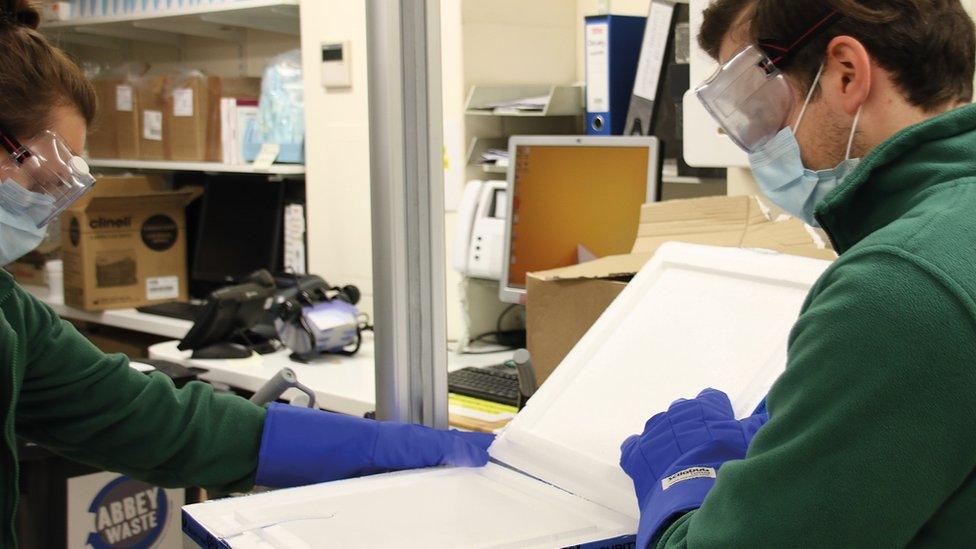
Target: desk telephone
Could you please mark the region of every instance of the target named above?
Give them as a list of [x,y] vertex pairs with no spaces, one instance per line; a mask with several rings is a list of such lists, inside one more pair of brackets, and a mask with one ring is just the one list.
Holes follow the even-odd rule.
[[467,183],[462,195],[458,210],[458,225],[456,231],[453,255],[453,267],[459,273],[469,277],[496,280],[501,279],[504,256],[504,242],[505,226],[508,215],[507,181],[480,181],[474,180]]

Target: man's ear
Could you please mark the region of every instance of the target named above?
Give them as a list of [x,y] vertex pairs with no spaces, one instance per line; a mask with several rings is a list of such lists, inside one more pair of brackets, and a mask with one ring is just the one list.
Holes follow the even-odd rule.
[[837,36],[828,44],[823,87],[828,100],[852,116],[866,102],[871,90],[872,78],[872,67],[869,54],[862,43],[850,36]]

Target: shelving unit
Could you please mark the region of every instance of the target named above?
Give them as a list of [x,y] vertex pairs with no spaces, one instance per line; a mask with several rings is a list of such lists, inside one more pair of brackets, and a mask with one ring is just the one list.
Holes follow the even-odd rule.
[[98,159],[89,159],[88,164],[94,168],[123,169],[155,171],[196,171],[210,173],[227,173],[284,176],[305,176],[305,165],[283,164],[275,164],[269,169],[257,168],[249,164],[227,164],[212,162],[153,161],[134,160]]
[[[579,86],[478,86],[472,87],[466,102],[465,113],[470,116],[496,116],[536,118],[543,117],[559,117],[564,116],[575,117],[583,115],[583,88]],[[549,96],[542,111],[523,111],[501,108],[490,108],[493,104],[543,96]]]
[[468,164],[472,166],[480,166],[483,172],[489,174],[507,174],[508,166],[498,166],[487,164],[479,164],[478,162],[482,155],[484,153],[491,149],[507,149],[508,143],[507,138],[479,138],[477,137],[472,139],[468,149],[467,160]]
[[508,171],[508,166],[504,166],[490,165],[486,164],[481,166],[485,173],[494,174],[498,174],[507,175]]
[[140,42],[180,48],[184,37],[189,36],[206,38],[228,42],[240,42],[244,30],[256,30],[294,36],[299,36],[299,0],[240,0],[219,5],[184,8],[156,13],[84,18],[46,22],[41,29],[59,41],[97,47],[111,48],[124,47],[125,42]]

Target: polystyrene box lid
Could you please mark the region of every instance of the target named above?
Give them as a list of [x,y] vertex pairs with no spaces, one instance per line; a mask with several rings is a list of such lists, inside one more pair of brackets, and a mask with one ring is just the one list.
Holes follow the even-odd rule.
[[788,335],[809,290],[830,262],[763,251],[672,243],[663,246],[591,328],[489,450],[494,459],[558,487],[632,517],[639,515],[631,481],[619,466],[620,444],[631,434],[640,433],[649,417],[666,409],[675,399],[695,397],[703,388],[713,387],[729,394],[738,418],[750,415],[785,368]]

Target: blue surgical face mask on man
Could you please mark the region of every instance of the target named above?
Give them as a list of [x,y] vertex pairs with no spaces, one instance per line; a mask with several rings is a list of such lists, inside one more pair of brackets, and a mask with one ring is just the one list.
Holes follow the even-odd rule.
[[787,126],[772,139],[749,154],[751,168],[760,189],[773,203],[797,218],[814,227],[820,226],[814,215],[815,207],[851,173],[861,160],[850,156],[854,137],[861,112],[860,108],[855,116],[844,161],[832,169],[814,171],[804,167],[796,135],[813,93],[817,86],[823,71],[822,65],[807,96],[794,128]]
[[0,265],[6,265],[20,258],[36,248],[42,241],[47,231],[47,227],[38,227],[38,219],[45,219],[54,207],[54,199],[48,195],[29,191],[14,181],[9,179],[0,183]]

